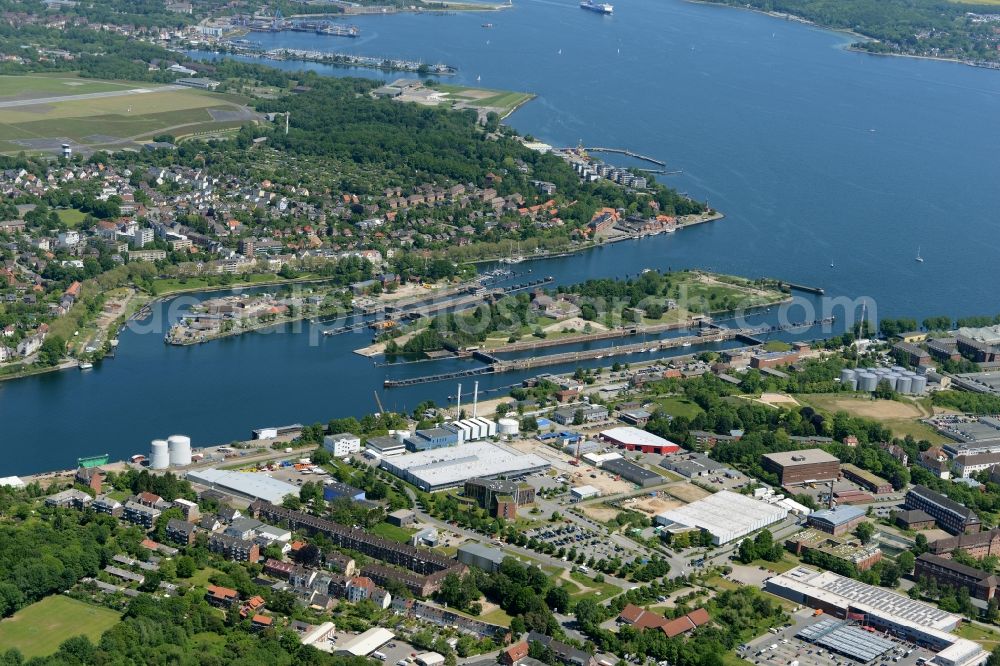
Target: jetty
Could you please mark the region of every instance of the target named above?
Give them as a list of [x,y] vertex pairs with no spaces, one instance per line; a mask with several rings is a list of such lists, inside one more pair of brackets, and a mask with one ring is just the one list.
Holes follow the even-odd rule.
[[591,152],[616,153],[651,163],[662,167],[666,167],[666,162],[649,156],[637,153],[628,149],[615,148],[609,147],[584,147],[584,151]]

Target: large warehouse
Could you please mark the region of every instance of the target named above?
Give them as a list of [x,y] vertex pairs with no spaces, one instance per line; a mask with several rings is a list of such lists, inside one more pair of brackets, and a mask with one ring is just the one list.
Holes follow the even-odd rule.
[[601,432],[599,436],[603,440],[628,450],[640,451],[644,453],[654,453],[664,455],[675,453],[680,450],[680,446],[670,441],[641,429],[630,426],[623,426],[609,429]]
[[710,533],[716,545],[724,544],[745,536],[785,518],[789,511],[783,506],[768,503],[740,494],[723,490],[679,508],[666,511],[656,516],[656,523],[669,527],[684,527],[697,528]]
[[273,478],[262,473],[228,471],[211,468],[190,471],[185,475],[188,481],[248,499],[260,499],[279,505],[288,494],[299,496],[299,487]]
[[779,477],[781,485],[786,486],[822,481],[836,480],[840,474],[840,462],[838,458],[820,449],[803,450],[780,452],[767,454],[762,457],[762,465],[765,470],[775,473]]
[[886,589],[870,585],[830,572],[799,566],[785,573],[771,577],[765,581],[765,590],[798,603],[819,609],[836,617],[860,620],[865,624],[897,635],[939,652],[930,662],[936,666],[977,666],[985,661],[988,655],[978,643],[951,634],[962,618],[926,603],[914,600]]
[[523,453],[503,445],[484,442],[474,442],[457,446],[413,453],[381,460],[380,467],[425,491],[430,492],[463,485],[466,480],[473,478],[517,478],[550,468],[550,463],[539,455]]

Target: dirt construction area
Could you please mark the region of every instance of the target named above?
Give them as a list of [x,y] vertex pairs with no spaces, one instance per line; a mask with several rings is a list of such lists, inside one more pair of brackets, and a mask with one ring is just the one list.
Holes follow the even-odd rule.
[[618,514],[619,510],[600,503],[585,505],[580,507],[582,512],[589,518],[600,523],[605,523],[615,518]]
[[629,509],[639,511],[648,515],[653,516],[668,510],[678,508],[686,503],[681,501],[660,495],[661,496],[644,496],[631,498],[623,503],[623,507]]
[[666,486],[664,492],[685,503],[690,503],[708,496],[710,493],[705,490],[687,482],[676,482]]
[[759,401],[768,405],[778,407],[785,406],[792,407],[800,405],[793,397],[786,394],[776,393],[763,393],[760,397]]

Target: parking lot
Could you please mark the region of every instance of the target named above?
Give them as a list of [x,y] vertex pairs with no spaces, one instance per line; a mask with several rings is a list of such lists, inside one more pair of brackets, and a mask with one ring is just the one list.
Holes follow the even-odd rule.
[[535,538],[541,541],[552,543],[556,548],[564,547],[567,551],[571,548],[576,548],[577,552],[583,552],[587,554],[588,558],[592,556],[597,560],[604,558],[618,557],[625,561],[633,560],[633,555],[598,532],[576,524],[555,524],[527,530],[525,533],[528,538]]
[[[402,661],[411,659],[414,656],[423,652],[402,640],[395,638],[376,650],[380,654],[385,656],[384,663],[390,666],[394,666]],[[335,631],[330,638],[331,645],[329,650],[332,651],[343,646],[358,635],[357,633],[344,631]],[[384,661],[376,657],[372,657],[380,661]]]
[[[801,666],[859,666],[863,663],[794,637],[804,628],[810,626],[829,616],[813,616],[812,609],[804,608],[794,613],[791,626],[776,629],[741,646],[737,650],[738,655],[749,662],[762,666],[788,666],[794,662]],[[918,659],[929,660],[935,653],[896,638],[878,633],[878,637],[891,641],[894,647],[890,652],[868,663],[869,666],[916,666]]]

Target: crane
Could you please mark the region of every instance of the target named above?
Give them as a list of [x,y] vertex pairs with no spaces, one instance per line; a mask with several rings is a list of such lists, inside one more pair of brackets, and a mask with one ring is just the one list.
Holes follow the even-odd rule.
[[379,409],[379,413],[381,414],[385,413],[384,407],[383,406],[376,391],[373,391],[376,403]]

